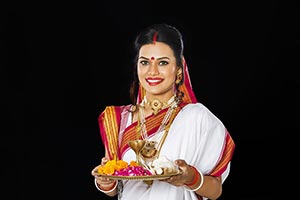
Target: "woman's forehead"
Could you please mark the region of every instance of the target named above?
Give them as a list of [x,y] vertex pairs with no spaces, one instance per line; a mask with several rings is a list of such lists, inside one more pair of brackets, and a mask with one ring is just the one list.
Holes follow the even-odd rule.
[[140,49],[139,53],[139,57],[145,57],[152,60],[156,59],[160,57],[172,57],[173,55],[173,50],[166,44],[161,42],[157,42],[154,44],[149,44],[143,45]]

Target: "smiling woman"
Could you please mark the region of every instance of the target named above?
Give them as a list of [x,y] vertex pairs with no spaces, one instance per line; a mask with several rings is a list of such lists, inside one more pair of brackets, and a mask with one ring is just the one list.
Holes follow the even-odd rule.
[[166,44],[162,42],[155,42],[155,43],[142,46],[140,50],[140,56],[138,60],[138,69],[137,67],[139,81],[143,88],[147,91],[149,91],[147,97],[147,101],[151,101],[155,99],[160,99],[161,102],[167,102],[174,94],[176,92],[175,88],[175,84],[176,73],[181,74],[183,69],[177,66],[176,59],[171,48]]
[[[197,100],[192,88],[185,58],[183,54],[184,50],[182,36],[178,29],[167,24],[154,24],[141,31],[135,40],[136,58],[136,64],[134,72],[134,79],[130,92],[132,103],[128,105],[116,106],[107,106],[98,118],[102,141],[105,147],[105,154],[100,165],[96,166],[92,171],[98,189],[109,196],[114,196],[118,195],[119,199],[147,199],[151,200],[162,199],[182,200],[211,199],[218,199],[222,194],[222,185],[229,175],[230,165],[235,148],[235,144],[225,126],[210,110]],[[155,169],[155,175],[164,174],[168,169],[158,169],[162,161],[169,161],[180,171],[171,176],[155,179],[149,182],[142,179],[133,181],[128,179],[127,173],[125,179],[121,177],[98,176],[97,169],[101,169],[108,163],[116,163],[120,161],[130,162],[137,161],[138,165],[146,169]],[[132,145],[132,141],[140,141],[137,149]]]

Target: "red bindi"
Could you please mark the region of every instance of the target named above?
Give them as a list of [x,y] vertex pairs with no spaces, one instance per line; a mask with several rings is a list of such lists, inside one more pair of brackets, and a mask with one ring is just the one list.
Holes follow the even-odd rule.
[[152,56],[151,59],[152,60],[156,59]]

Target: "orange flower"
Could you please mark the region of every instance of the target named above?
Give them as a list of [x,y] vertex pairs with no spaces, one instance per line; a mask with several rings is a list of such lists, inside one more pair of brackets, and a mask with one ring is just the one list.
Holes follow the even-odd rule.
[[130,166],[137,166],[139,165],[135,162],[137,161],[131,161],[130,164]]
[[118,160],[117,163],[117,167],[118,169],[116,170],[120,170],[128,167],[128,163],[127,162],[122,160]]
[[108,166],[106,167],[105,167],[104,171],[103,169],[104,174],[111,175],[115,172],[115,168],[112,166]]
[[[115,161],[117,160],[109,160],[106,164],[99,167],[98,169],[98,173],[100,174],[113,175],[115,172],[128,167],[128,163],[125,161],[121,160]],[[130,165],[133,166],[137,166],[137,163],[133,161],[131,161]]]

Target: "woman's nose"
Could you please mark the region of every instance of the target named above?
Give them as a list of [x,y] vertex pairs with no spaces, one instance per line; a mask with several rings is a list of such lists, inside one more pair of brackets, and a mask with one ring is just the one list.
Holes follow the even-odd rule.
[[151,63],[149,69],[148,70],[148,74],[153,76],[154,75],[158,75],[159,73],[158,67],[155,63]]

